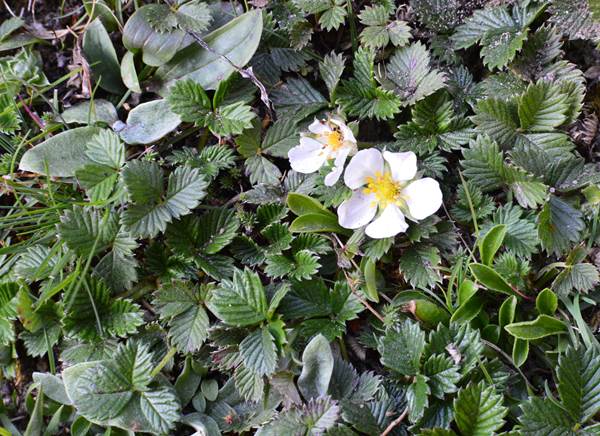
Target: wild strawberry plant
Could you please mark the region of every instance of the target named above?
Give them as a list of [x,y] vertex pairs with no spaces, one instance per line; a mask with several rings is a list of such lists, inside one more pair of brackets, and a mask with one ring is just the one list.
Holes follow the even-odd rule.
[[600,3],[596,0],[371,0],[285,0],[229,2],[191,0],[69,1],[5,3],[0,28],[0,210],[0,370],[1,378],[0,433],[16,435],[95,434],[422,435],[600,435],[600,276]]

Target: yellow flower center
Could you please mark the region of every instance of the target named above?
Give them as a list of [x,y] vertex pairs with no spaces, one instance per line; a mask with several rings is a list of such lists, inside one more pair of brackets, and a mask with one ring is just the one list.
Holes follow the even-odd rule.
[[401,196],[402,185],[398,182],[394,181],[390,172],[386,170],[383,174],[380,172],[376,172],[374,176],[370,176],[366,178],[366,187],[362,190],[366,194],[374,194],[379,205],[384,208],[389,204],[398,204],[402,203]]
[[335,130],[333,130],[325,135],[328,146],[333,150],[331,151],[336,151],[343,146],[343,139],[342,135],[339,131]]

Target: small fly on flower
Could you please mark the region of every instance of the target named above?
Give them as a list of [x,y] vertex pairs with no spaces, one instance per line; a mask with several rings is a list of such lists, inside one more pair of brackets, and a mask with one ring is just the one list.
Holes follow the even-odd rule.
[[346,160],[348,156],[356,154],[357,150],[357,142],[352,132],[342,119],[336,116],[329,116],[328,120],[314,120],[308,128],[310,132],[301,134],[300,144],[289,150],[288,155],[292,169],[300,173],[313,173],[333,159],[333,169],[326,176],[324,182],[326,186],[333,186],[339,179],[343,171]]
[[368,236],[375,239],[391,237],[408,229],[405,217],[415,221],[424,219],[437,211],[442,203],[442,194],[438,182],[431,178],[414,179],[417,173],[417,158],[413,152],[395,153],[370,148],[358,152],[351,160],[344,174],[344,182],[353,192],[351,198],[343,202],[338,209],[338,217],[341,227],[356,229],[367,225],[365,231]]

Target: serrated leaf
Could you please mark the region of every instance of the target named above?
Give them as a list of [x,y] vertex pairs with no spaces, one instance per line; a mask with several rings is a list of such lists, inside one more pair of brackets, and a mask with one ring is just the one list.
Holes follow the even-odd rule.
[[559,255],[575,243],[579,242],[582,232],[585,227],[581,212],[573,207],[568,203],[551,194],[548,201],[544,206],[538,216],[538,234],[543,247],[547,252]]
[[518,110],[521,128],[526,129],[533,132],[550,130],[563,124],[566,119],[565,114],[568,107],[566,103],[566,95],[562,93],[558,86],[545,82],[540,81],[535,84],[529,85],[526,92],[520,97],[518,105]]
[[565,411],[553,401],[549,399],[542,399],[534,396],[527,401],[522,403],[521,406],[523,413],[519,418],[520,424],[520,431],[523,435],[530,436],[536,436],[542,434],[549,436],[557,436],[576,435],[572,430],[573,423],[566,411]]
[[155,162],[132,161],[124,168],[123,175],[125,185],[133,201],[123,215],[122,220],[130,232],[138,236],[154,237],[158,233],[164,231],[168,223],[175,219],[190,213],[191,209],[195,208],[206,193],[207,183],[198,170],[187,167],[178,167],[169,177],[167,189],[164,193],[162,170]]
[[439,251],[436,247],[427,245],[416,245],[405,251],[399,261],[399,267],[400,271],[411,285],[415,287],[422,287],[427,288],[442,280],[437,270],[435,269],[441,260],[439,255]]
[[277,363],[277,356],[275,342],[268,328],[263,327],[254,331],[244,338],[239,346],[240,353],[245,366],[260,375],[269,375],[275,371]]
[[584,424],[600,410],[600,357],[592,349],[584,350],[581,346],[578,348],[570,347],[560,358],[557,370],[558,388],[563,405],[574,421]]
[[457,391],[457,384],[461,377],[459,371],[459,367],[455,365],[451,358],[447,356],[439,354],[434,354],[427,359],[423,365],[423,374],[428,377],[428,384],[431,390],[431,394],[443,400],[445,393],[452,393]]
[[472,383],[460,391],[454,401],[455,420],[462,435],[482,436],[486,436],[500,429],[504,424],[504,417],[507,413],[508,409],[502,405],[503,400],[503,396],[495,392],[493,386],[487,386],[482,382],[476,384]]
[[203,88],[197,83],[190,79],[177,81],[172,87],[168,96],[167,100],[172,111],[178,115],[183,122],[193,122],[199,125],[202,125],[206,116],[211,110],[212,104]]
[[423,44],[416,42],[409,46],[398,49],[390,59],[386,67],[386,72],[384,77],[379,79],[384,88],[391,90],[400,97],[403,106],[413,104],[417,101],[431,94],[445,86],[445,75],[437,70],[431,68],[429,52]]
[[319,68],[321,76],[324,81],[331,96],[333,95],[338,84],[345,67],[345,60],[342,54],[337,54],[332,51],[331,53],[327,54],[319,64]]
[[219,318],[227,324],[242,326],[257,324],[266,318],[267,306],[266,298],[262,284],[258,275],[246,268],[244,271],[236,269],[232,280],[223,280],[220,286],[211,293],[211,297],[209,301],[209,309]]
[[430,390],[427,377],[421,374],[417,374],[412,382],[406,391],[407,407],[409,411],[409,418],[411,422],[414,422],[423,416],[425,410],[429,404],[429,398]]
[[381,361],[383,365],[403,375],[409,376],[419,373],[420,361],[425,345],[425,334],[419,327],[419,325],[409,320],[405,320],[399,327],[388,330],[378,346],[381,356]]

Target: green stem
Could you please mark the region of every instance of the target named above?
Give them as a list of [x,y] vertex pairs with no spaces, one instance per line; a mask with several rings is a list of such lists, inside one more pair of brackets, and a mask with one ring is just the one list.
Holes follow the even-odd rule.
[[176,353],[177,351],[175,347],[171,347],[163,358],[153,370],[152,369],[151,376],[152,378],[156,377],[164,367],[171,359]]
[[357,27],[356,26],[355,17],[352,4],[352,0],[347,0],[348,19],[349,23],[351,39],[352,43],[352,48],[353,52],[356,52],[358,48]]

